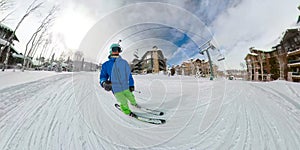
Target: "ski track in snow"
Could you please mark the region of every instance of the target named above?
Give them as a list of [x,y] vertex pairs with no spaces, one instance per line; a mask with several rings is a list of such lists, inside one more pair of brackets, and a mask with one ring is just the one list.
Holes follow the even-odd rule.
[[[154,125],[141,122],[123,114],[114,108],[116,101],[112,94],[103,90],[98,84],[98,73],[88,73],[83,72],[71,74],[60,74],[28,83],[24,83],[0,89],[0,150],[27,149],[54,149],[91,150],[98,149],[238,149],[298,149],[300,145],[300,98],[299,94],[300,88],[299,83],[279,82],[273,82],[265,83],[221,80],[211,81],[204,79],[197,79],[190,77],[170,77],[159,75],[134,76],[136,87],[142,93],[134,93],[138,103],[145,107],[164,111],[166,115],[158,117],[168,119],[165,125]],[[139,110],[132,108],[134,112]]]

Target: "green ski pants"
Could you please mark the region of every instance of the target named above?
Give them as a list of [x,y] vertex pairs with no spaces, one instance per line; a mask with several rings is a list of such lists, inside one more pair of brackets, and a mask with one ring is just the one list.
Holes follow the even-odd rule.
[[132,105],[136,105],[136,101],[134,96],[132,92],[129,91],[129,89],[127,90],[123,90],[125,91],[119,92],[114,94],[117,100],[120,104],[120,107],[123,112],[128,115],[129,113],[130,115],[131,111],[128,105],[128,99],[131,104]]

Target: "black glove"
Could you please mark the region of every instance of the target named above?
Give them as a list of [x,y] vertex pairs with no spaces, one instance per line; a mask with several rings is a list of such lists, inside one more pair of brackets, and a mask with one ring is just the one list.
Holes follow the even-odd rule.
[[134,87],[135,86],[129,86],[130,93],[131,92],[133,92],[135,90]]
[[103,87],[106,91],[111,91],[112,89],[112,85],[111,81],[107,81],[103,82],[102,88]]

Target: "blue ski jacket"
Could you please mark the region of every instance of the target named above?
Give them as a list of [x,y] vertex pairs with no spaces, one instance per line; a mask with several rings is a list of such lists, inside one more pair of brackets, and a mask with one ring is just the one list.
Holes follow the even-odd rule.
[[129,86],[134,86],[134,81],[132,76],[130,67],[127,61],[121,58],[123,57],[120,56],[116,58],[112,58],[112,57],[102,65],[102,67],[100,75],[100,85],[102,86],[104,81],[111,81],[112,85],[112,92],[114,93],[121,92],[125,90],[129,89]]

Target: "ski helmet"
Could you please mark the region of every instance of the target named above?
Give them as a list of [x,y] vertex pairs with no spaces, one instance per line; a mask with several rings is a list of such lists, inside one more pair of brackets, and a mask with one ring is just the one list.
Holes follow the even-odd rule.
[[113,43],[110,47],[110,54],[113,52],[117,52],[121,53],[122,51],[122,49],[119,44],[114,43],[114,45]]

